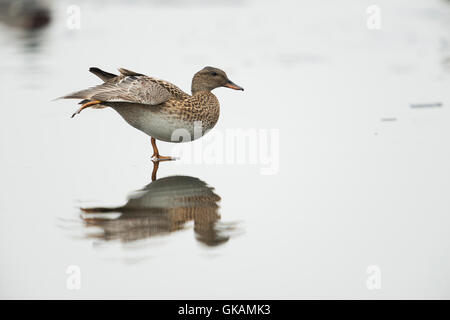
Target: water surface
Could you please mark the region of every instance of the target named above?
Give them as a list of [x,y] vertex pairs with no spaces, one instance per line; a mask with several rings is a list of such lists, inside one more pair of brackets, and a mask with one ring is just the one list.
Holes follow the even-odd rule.
[[[450,7],[448,1],[377,1],[382,13],[381,30],[368,30],[366,24],[368,1],[247,1],[184,1],[52,1],[48,2],[49,21],[36,30],[34,24],[43,22],[41,13],[31,26],[15,25],[3,17],[0,26],[0,153],[0,297],[5,298],[450,298],[450,225],[448,193],[450,189],[449,112]],[[274,173],[262,174],[268,163],[192,163],[176,162],[162,163],[153,182],[150,139],[125,123],[113,110],[88,110],[72,120],[70,116],[78,108],[75,101],[50,101],[66,93],[99,83],[87,70],[94,65],[109,71],[122,67],[169,80],[188,91],[192,75],[207,64],[223,68],[233,81],[247,89],[243,93],[225,89],[215,90],[222,107],[219,123],[211,134],[226,135],[227,130],[279,130],[279,146],[271,149],[279,161]],[[73,264],[81,269],[81,289],[68,290],[66,269]],[[367,267],[374,265],[381,269],[381,290],[367,289]],[[80,29],[67,28],[68,7],[75,4],[81,9]],[[174,146],[163,142],[158,146],[163,154],[170,154]],[[411,105],[437,104],[441,106],[416,108]],[[191,144],[200,146],[202,139]]]

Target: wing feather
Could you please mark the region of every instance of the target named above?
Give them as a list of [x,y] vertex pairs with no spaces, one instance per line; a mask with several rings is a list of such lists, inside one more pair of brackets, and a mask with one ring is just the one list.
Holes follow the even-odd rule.
[[122,74],[107,81],[102,84],[83,90],[71,93],[61,98],[67,99],[76,98],[90,100],[108,101],[115,102],[127,102],[154,105],[157,105],[165,102],[172,98],[179,100],[184,99],[191,96],[174,85],[168,82],[143,75],[124,69],[118,69]]
[[142,76],[125,76],[117,81],[105,83],[91,89],[91,96],[87,99],[105,101],[118,101],[131,102],[154,105],[160,104],[172,98],[172,96],[170,92],[148,77]]

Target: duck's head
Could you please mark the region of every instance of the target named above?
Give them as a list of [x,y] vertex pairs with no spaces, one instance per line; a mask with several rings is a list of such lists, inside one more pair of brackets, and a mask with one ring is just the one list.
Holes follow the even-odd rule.
[[210,91],[216,88],[221,87],[227,87],[236,90],[244,90],[243,88],[235,84],[229,79],[224,71],[217,68],[207,66],[195,74],[192,81],[192,85],[191,89],[193,94],[200,91]]

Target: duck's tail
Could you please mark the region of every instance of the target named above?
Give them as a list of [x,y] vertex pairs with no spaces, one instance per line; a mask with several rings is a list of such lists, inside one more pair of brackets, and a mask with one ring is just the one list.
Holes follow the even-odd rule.
[[[90,94],[92,94],[93,90],[97,88],[96,86],[90,88],[70,93],[66,95],[59,97],[53,100],[66,99],[86,99],[88,98]],[[96,67],[92,67],[88,69],[90,70],[89,71],[97,76],[105,82],[106,82],[111,79],[117,77],[117,75],[104,71]],[[86,103],[82,101],[80,104]]]
[[111,208],[105,207],[94,207],[92,208],[80,208],[81,211],[85,213],[103,213],[118,212],[123,208],[121,207],[115,207]]
[[[92,92],[97,87],[92,87],[94,88],[89,88],[84,90],[73,92],[69,94],[55,99],[55,100],[62,99],[83,99],[78,103],[82,105],[72,116],[73,117],[78,114],[84,109],[88,107],[99,108],[103,108],[107,106],[101,104],[101,101],[95,100],[90,99]],[[92,67],[88,70],[105,82],[118,76],[117,75],[104,71],[96,67]]]
[[96,67],[92,67],[88,69],[90,70],[89,71],[97,76],[102,80],[105,82],[113,78],[117,77],[117,75],[104,71]]

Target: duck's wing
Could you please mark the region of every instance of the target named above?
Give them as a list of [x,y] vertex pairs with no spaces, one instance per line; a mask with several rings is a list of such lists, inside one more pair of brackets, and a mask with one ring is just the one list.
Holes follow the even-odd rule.
[[103,101],[140,103],[141,104],[157,105],[163,103],[172,98],[179,99],[190,97],[184,92],[173,84],[124,69],[119,69],[121,75],[110,79],[100,85],[84,90],[72,93],[63,97],[67,99],[74,98]]

